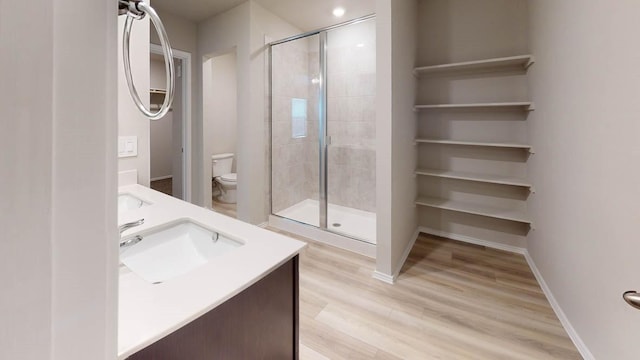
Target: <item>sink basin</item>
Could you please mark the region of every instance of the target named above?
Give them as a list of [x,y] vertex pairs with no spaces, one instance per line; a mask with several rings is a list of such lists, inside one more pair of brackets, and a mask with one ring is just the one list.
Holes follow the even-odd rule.
[[141,233],[142,240],[136,244],[123,250],[120,255],[120,261],[133,272],[149,282],[154,283],[163,282],[189,272],[205,264],[211,260],[244,245],[239,242],[228,238],[216,232],[188,220],[184,220],[156,230],[146,234]]
[[143,206],[147,206],[149,204],[142,200],[130,194],[123,193],[118,195],[118,212],[121,213],[126,211],[135,209],[139,208]]

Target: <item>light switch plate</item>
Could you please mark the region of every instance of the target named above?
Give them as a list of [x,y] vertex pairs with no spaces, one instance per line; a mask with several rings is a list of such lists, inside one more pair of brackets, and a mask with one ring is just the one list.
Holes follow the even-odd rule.
[[118,158],[130,157],[134,157],[138,155],[137,147],[137,136],[118,136]]

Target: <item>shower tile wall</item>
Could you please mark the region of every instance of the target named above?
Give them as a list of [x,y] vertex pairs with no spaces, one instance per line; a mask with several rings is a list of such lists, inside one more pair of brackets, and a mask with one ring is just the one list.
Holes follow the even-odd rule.
[[328,133],[331,137],[331,145],[328,152],[328,199],[330,203],[367,211],[375,212],[375,137],[375,98],[376,92],[375,23],[372,19],[364,22],[328,32]]
[[[318,132],[317,97],[315,85],[311,85],[311,79],[318,74],[317,50],[314,55],[309,48],[318,49],[318,39],[314,37],[278,45],[273,48],[272,71],[272,92],[273,102],[272,117],[272,212],[276,213],[308,198],[317,198],[318,188]],[[294,99],[307,99],[307,132],[306,137],[292,138],[292,100]]]

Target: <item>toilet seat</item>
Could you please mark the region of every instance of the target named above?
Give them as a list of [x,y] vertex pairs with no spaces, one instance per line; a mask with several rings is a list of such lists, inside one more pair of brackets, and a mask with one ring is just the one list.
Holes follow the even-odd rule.
[[229,186],[235,185],[237,182],[237,174],[235,173],[228,173],[230,174],[225,174],[217,178],[217,180],[220,184],[224,185]]

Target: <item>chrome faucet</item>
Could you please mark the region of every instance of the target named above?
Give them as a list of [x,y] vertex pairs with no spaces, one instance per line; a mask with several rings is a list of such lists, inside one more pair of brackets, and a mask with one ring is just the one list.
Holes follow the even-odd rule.
[[120,226],[119,225],[120,241],[119,245],[121,249],[122,248],[130,246],[135,244],[141,241],[142,237],[138,235],[129,239],[123,241],[122,238],[122,233],[127,230],[134,227],[144,224],[144,219],[139,219],[139,220],[132,222],[126,223]]

